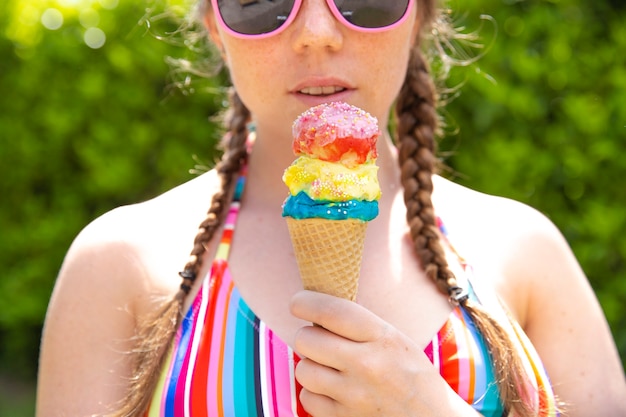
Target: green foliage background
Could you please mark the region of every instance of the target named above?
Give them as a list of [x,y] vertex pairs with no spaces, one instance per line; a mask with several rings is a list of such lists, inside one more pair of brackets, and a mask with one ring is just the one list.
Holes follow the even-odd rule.
[[[154,34],[167,34],[178,26],[167,16],[147,24],[144,18],[149,3],[108,0],[5,0],[0,3],[0,281],[0,374],[34,380],[40,331],[55,277],[72,239],[88,221],[116,206],[146,199],[193,177],[189,172],[199,161],[211,165],[219,132],[211,119],[222,107],[221,81],[173,76],[164,57],[199,58],[195,53],[173,41],[157,39]],[[546,213],[563,231],[588,275],[609,320],[624,363],[626,353],[626,189],[623,183],[626,171],[626,93],[626,5],[620,0],[525,0],[480,0],[452,4],[455,20],[472,32],[483,22],[482,39],[486,53],[476,64],[452,70],[450,85],[462,85],[461,94],[446,107],[450,134],[440,145],[457,180],[472,188],[521,200]],[[82,38],[89,27],[97,27],[106,34],[106,43],[96,50],[87,46]],[[51,7],[61,12],[64,24],[52,31],[42,25],[42,14]],[[0,415],[20,415],[2,405],[8,403],[0,398]],[[479,19],[483,13],[492,16],[494,22]]]
[[565,235],[588,276],[609,321],[624,364],[626,356],[626,183],[626,79],[626,4],[620,0],[603,0],[592,2],[576,0],[528,1],[502,0],[479,0],[469,5],[460,2],[461,10],[468,10],[466,21],[469,29],[477,26],[476,19],[481,13],[492,15],[497,25],[497,34],[489,35],[490,23],[485,22],[483,43],[488,46],[486,53],[475,65],[452,74],[452,83],[464,83],[461,96],[448,107],[451,122],[457,123],[459,133],[444,140],[441,147],[452,153],[447,162],[458,174],[458,182],[485,192],[510,197],[527,203],[549,216]]

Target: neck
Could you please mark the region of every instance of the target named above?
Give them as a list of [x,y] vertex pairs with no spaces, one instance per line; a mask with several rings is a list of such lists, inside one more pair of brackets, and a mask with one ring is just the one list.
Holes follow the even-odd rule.
[[289,191],[282,181],[283,172],[295,158],[291,149],[291,136],[289,132],[278,131],[257,126],[255,142],[249,159],[246,192],[246,202],[275,206],[282,204]]

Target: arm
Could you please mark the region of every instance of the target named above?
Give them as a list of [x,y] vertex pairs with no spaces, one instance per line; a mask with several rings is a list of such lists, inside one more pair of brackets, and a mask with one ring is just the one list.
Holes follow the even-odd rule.
[[128,244],[110,239],[112,225],[105,216],[86,228],[70,248],[56,283],[47,313],[42,340],[37,395],[37,417],[102,415],[109,411],[108,407],[121,399],[125,392],[130,368],[129,353],[133,346],[132,342],[135,326],[135,306],[132,301],[139,292],[138,278],[143,272],[133,257],[133,251]]
[[564,402],[565,416],[588,416],[592,415],[615,416],[626,415],[626,384],[622,366],[605,317],[591,287],[564,238],[548,219],[533,211],[526,210],[522,221],[518,222],[525,230],[512,235],[516,237],[516,256],[510,256],[511,262],[508,268],[511,277],[527,288],[524,292],[528,294],[525,321],[522,325],[536,348],[545,365],[559,399]]

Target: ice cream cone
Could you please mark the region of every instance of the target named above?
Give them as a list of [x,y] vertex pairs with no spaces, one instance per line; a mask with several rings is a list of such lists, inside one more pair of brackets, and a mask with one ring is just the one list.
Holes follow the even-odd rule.
[[355,301],[357,292],[366,230],[368,223],[357,219],[337,220],[331,220],[318,218],[298,219],[286,217],[294,251],[304,288],[310,290],[324,293]]
[[381,194],[377,176],[378,168],[375,164],[377,156],[376,143],[380,133],[377,119],[361,109],[342,102],[331,102],[313,107],[301,114],[292,125],[293,139],[292,149],[297,158],[285,171],[282,178],[290,192],[282,207],[282,215],[286,218],[296,259],[304,288],[355,301],[358,287],[366,228],[369,222],[378,215],[378,201]]

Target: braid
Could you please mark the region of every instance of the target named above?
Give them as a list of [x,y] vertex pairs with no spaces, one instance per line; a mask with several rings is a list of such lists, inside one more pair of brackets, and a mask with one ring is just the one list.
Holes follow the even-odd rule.
[[148,408],[165,361],[166,355],[182,318],[184,302],[200,270],[207,245],[221,224],[226,213],[237,174],[248,159],[246,141],[248,133],[246,125],[250,118],[250,113],[233,89],[231,95],[231,109],[227,116],[227,125],[229,129],[223,144],[225,151],[216,168],[221,180],[221,189],[213,196],[210,207],[205,218],[199,226],[188,261],[180,274],[182,282],[176,295],[162,306],[151,319],[140,324],[137,333],[138,347],[132,352],[135,356],[133,372],[128,391],[119,409],[110,416],[115,417],[129,417],[142,416]]
[[436,108],[437,97],[424,60],[420,52],[415,50],[407,73],[407,77],[400,93],[396,106],[398,117],[399,158],[401,169],[401,179],[404,189],[404,198],[407,209],[407,219],[416,252],[428,277],[437,283],[441,291],[446,292],[449,286],[446,280],[453,275],[448,268],[443,248],[439,242],[437,225],[431,198],[433,188],[432,175],[437,167],[435,135],[438,127]]
[[221,180],[221,189],[213,196],[209,210],[205,219],[200,224],[189,259],[183,270],[179,273],[183,280],[181,284],[181,290],[188,293],[202,265],[202,256],[206,250],[206,245],[211,239],[215,231],[221,224],[226,213],[225,209],[230,201],[230,194],[238,173],[247,160],[247,148],[246,144],[248,133],[246,125],[250,118],[250,113],[233,89],[230,96],[231,106],[226,118],[229,131],[224,138],[223,145],[225,152],[216,168]]
[[501,398],[508,411],[514,410],[517,417],[530,417],[534,415],[529,405],[523,366],[508,335],[498,322],[479,306],[471,302],[458,286],[456,278],[448,266],[443,248],[431,198],[433,189],[432,175],[438,171],[439,163],[436,154],[436,144],[435,137],[438,133],[437,97],[436,90],[425,59],[419,49],[414,47],[405,81],[396,104],[399,159],[408,222],[415,251],[428,278],[434,281],[440,291],[450,297],[451,301],[462,305],[470,315],[486,342],[493,362]]

